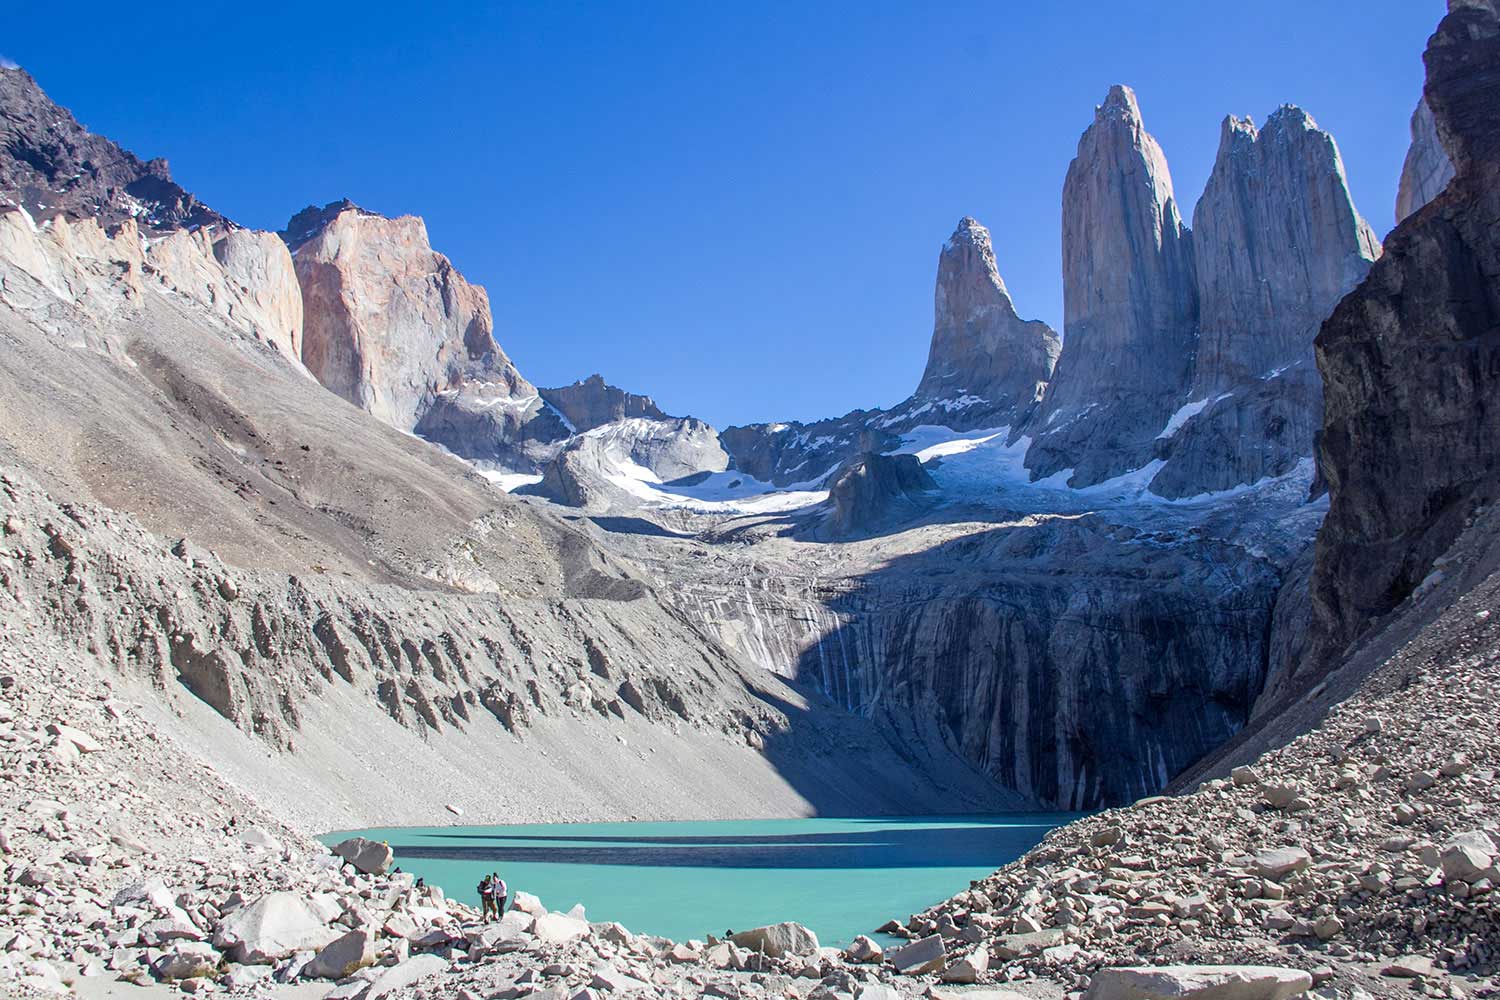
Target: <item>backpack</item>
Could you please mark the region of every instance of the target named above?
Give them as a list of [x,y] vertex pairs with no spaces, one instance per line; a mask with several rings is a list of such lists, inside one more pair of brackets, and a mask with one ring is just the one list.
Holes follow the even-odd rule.
[[479,894],[482,898],[488,896],[493,882],[487,875],[478,885],[477,890]]

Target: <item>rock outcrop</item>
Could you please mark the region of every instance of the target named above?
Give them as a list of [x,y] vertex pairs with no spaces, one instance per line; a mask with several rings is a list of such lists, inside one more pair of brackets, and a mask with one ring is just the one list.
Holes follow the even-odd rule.
[[1191,235],[1180,216],[1165,155],[1144,125],[1134,93],[1125,86],[1113,87],[1081,140],[1065,181],[1063,197],[1064,345],[1053,381],[1028,431],[1033,437],[1025,465],[1037,479],[1068,470],[1068,484],[1085,487],[1146,464],[1153,457],[1156,438],[1182,401],[1192,377],[1197,325],[1197,294]]
[[1434,199],[1454,177],[1454,165],[1438,136],[1434,116],[1424,96],[1413,113],[1410,126],[1411,144],[1406,155],[1400,180],[1396,208],[1396,221],[1398,225]]
[[847,537],[871,533],[909,518],[931,504],[937,485],[914,455],[882,455],[867,453],[835,475],[829,489],[829,510],[824,528],[835,537]]
[[[989,231],[970,216],[963,218],[940,252],[936,284],[934,329],[926,368],[915,395],[918,400],[949,401],[950,426],[974,426],[980,410],[992,426],[1017,424],[1037,402],[1055,366],[1061,345],[1055,332],[1043,322],[1021,320],[998,270]],[[942,415],[934,414],[934,422],[945,422]]]
[[1475,512],[1500,496],[1500,370],[1500,161],[1500,18],[1492,0],[1455,1],[1427,47],[1425,100],[1433,114],[1435,130],[1454,166],[1455,177],[1427,208],[1410,216],[1387,238],[1385,252],[1363,283],[1339,304],[1317,339],[1318,363],[1325,381],[1325,419],[1318,464],[1330,491],[1330,510],[1320,534],[1311,591],[1316,654],[1322,659],[1335,655],[1372,623],[1443,572],[1434,566]]
[[1199,331],[1192,389],[1158,438],[1157,455],[1167,462],[1150,483],[1153,491],[1170,499],[1217,491],[1287,473],[1311,456],[1321,408],[1320,384],[1313,364],[1312,341],[1335,304],[1364,277],[1380,250],[1379,240],[1354,207],[1337,144],[1304,110],[1287,105],[1274,112],[1259,131],[1250,119],[1225,118],[1216,164],[1195,210],[1193,231]]
[[635,394],[606,383],[601,375],[595,374],[568,386],[539,390],[541,396],[565,418],[575,432],[582,433],[607,424],[633,418],[656,420],[671,420],[649,396]]
[[165,158],[142,161],[106,138],[89,133],[68,110],[51,101],[28,73],[16,67],[0,66],[0,204],[10,203],[25,209],[38,224],[60,216],[74,219],[93,218],[106,230],[130,219],[144,231],[228,225],[227,220],[174,182]]
[[423,436],[461,456],[524,469],[536,465],[526,446],[530,442],[550,443],[566,436],[567,430],[495,342],[489,302],[484,289],[466,282],[447,258],[431,249],[424,222],[412,215],[390,220],[344,201],[294,215],[283,235],[292,249],[304,304],[303,362],[324,386],[390,425]]

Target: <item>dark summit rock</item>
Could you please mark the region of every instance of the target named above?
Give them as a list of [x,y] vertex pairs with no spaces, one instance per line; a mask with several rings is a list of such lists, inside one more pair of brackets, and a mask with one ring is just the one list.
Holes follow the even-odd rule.
[[1420,586],[1476,510],[1500,497],[1500,284],[1500,15],[1493,0],[1454,1],[1427,48],[1425,98],[1456,174],[1445,190],[1387,237],[1384,254],[1361,285],[1341,302],[1317,338],[1318,363],[1325,381],[1325,421],[1317,459],[1330,491],[1330,510],[1319,535],[1311,592],[1316,656],[1333,658],[1374,621],[1392,610]]
[[142,229],[160,231],[230,223],[173,181],[166,159],[142,160],[108,139],[92,134],[66,109],[53,102],[23,69],[0,66],[0,203],[9,202],[25,209],[39,223],[58,216],[97,219],[106,229],[133,218]]

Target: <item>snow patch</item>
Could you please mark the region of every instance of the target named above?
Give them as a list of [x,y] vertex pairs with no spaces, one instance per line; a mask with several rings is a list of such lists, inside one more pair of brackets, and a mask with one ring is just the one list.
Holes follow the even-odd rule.
[[1156,440],[1170,439],[1178,432],[1185,423],[1207,407],[1229,397],[1233,393],[1223,393],[1216,397],[1206,397],[1200,400],[1188,402],[1179,408],[1169,419],[1164,429],[1157,436]]

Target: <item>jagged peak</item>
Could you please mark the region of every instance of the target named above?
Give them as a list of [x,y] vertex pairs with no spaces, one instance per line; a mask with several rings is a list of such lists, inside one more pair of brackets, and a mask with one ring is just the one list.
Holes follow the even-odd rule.
[[1132,88],[1123,84],[1115,84],[1110,89],[1104,102],[1096,108],[1096,121],[1123,121],[1137,125],[1142,123],[1142,117],[1136,94]]
[[284,230],[278,233],[294,253],[343,215],[351,212],[361,217],[374,218],[389,218],[380,213],[363,208],[348,198],[342,198],[328,203],[321,208],[311,204],[293,215]]
[[1309,112],[1297,105],[1288,103],[1280,105],[1268,118],[1264,129],[1268,130],[1274,127],[1285,130],[1300,129],[1306,131],[1322,131],[1317,122]]

